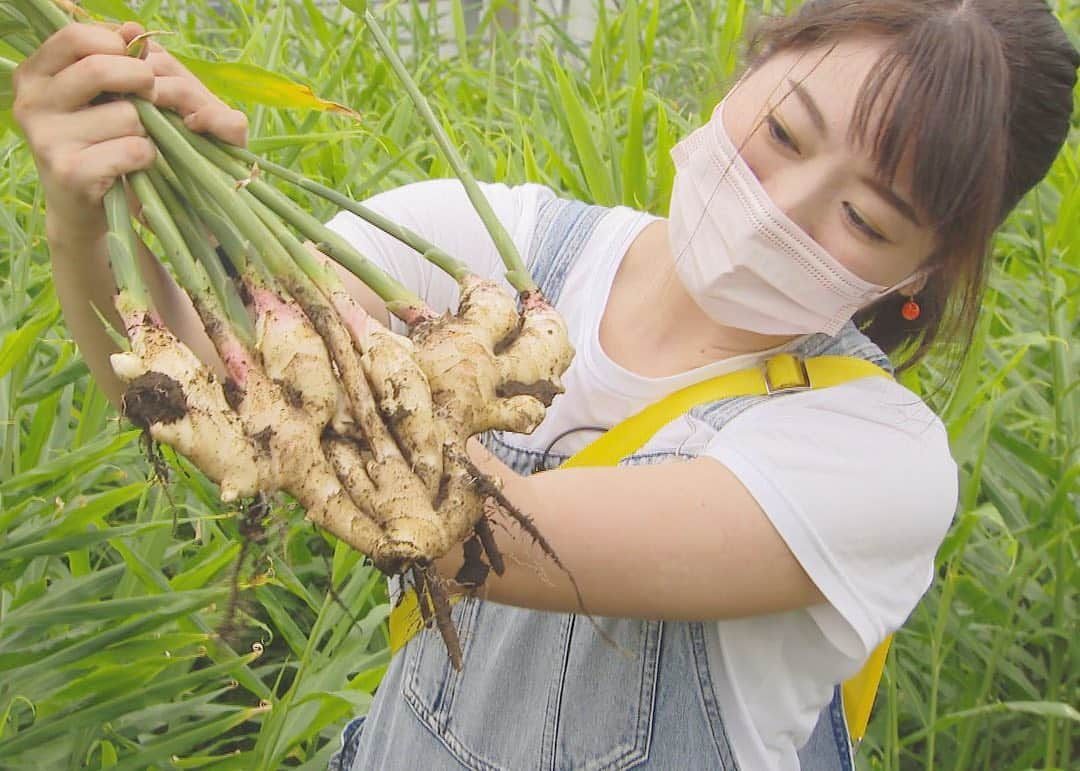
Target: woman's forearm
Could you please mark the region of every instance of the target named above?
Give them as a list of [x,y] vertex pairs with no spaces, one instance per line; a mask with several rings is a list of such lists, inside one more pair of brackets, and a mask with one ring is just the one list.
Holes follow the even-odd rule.
[[[89,228],[67,228],[61,223],[49,223],[49,243],[54,283],[67,325],[96,382],[113,404],[120,408],[123,385],[113,371],[108,357],[119,349],[100,319],[105,318],[114,329],[122,334],[122,325],[113,303],[116,288],[109,265],[106,241],[106,228],[103,216],[100,225]],[[222,373],[223,367],[187,295],[183,293],[157,259],[140,243],[139,264],[141,275],[149,291],[155,307],[168,327],[203,360]]]
[[97,231],[64,230],[63,225],[55,226],[56,234],[48,237],[54,285],[61,305],[66,323],[95,381],[113,404],[119,404],[122,385],[111,369],[108,356],[118,350],[99,317],[98,312],[118,331],[122,331],[120,319],[112,304],[115,287],[108,264],[104,220]]
[[[648,466],[559,469],[525,477],[516,474],[474,440],[469,452],[480,469],[503,479],[505,496],[530,517],[576,582],[576,587],[533,538],[503,515],[494,531],[506,562],[505,576],[490,575],[479,596],[504,604],[560,612],[580,612],[578,589],[589,613],[607,616],[688,620],[742,617],[791,610],[825,601],[751,495],[727,468],[710,458]],[[440,573],[451,578],[464,560],[459,546],[439,562]]]

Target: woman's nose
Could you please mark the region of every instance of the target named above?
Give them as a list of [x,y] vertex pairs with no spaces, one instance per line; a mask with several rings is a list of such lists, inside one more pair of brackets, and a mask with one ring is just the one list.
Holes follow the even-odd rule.
[[829,204],[835,190],[834,175],[827,162],[812,160],[787,162],[772,170],[760,182],[774,204],[789,218],[812,238],[817,239],[817,234],[831,208]]

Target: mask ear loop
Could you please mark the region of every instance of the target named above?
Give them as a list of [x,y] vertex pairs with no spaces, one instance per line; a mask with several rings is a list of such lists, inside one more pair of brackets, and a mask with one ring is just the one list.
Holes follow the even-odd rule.
[[883,289],[879,294],[877,300],[894,292],[899,292],[909,285],[928,280],[932,273],[937,270],[937,266],[919,267],[909,275],[894,284]]
[[[907,297],[906,302],[901,306],[900,315],[905,321],[914,322],[921,316],[922,309],[914,296],[922,289],[932,273],[937,270],[937,265],[927,268],[920,268],[915,271],[907,278],[895,285],[890,291],[897,291]],[[913,284],[919,284],[921,281],[921,286],[909,293],[903,292],[904,287]]]

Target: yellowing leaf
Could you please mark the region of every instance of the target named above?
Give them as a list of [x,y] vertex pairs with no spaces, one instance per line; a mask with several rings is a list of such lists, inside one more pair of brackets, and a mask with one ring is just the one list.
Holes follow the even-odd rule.
[[277,108],[298,109],[309,109],[346,114],[359,121],[361,116],[349,107],[318,97],[309,87],[250,64],[219,62],[211,62],[191,57],[176,55],[177,59],[217,95],[226,100],[258,104]]

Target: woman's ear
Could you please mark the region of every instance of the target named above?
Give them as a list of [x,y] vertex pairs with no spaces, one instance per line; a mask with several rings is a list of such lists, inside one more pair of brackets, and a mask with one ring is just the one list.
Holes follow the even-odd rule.
[[921,293],[925,287],[930,274],[934,271],[932,267],[919,270],[905,283],[897,287],[897,291],[906,296],[912,296]]

